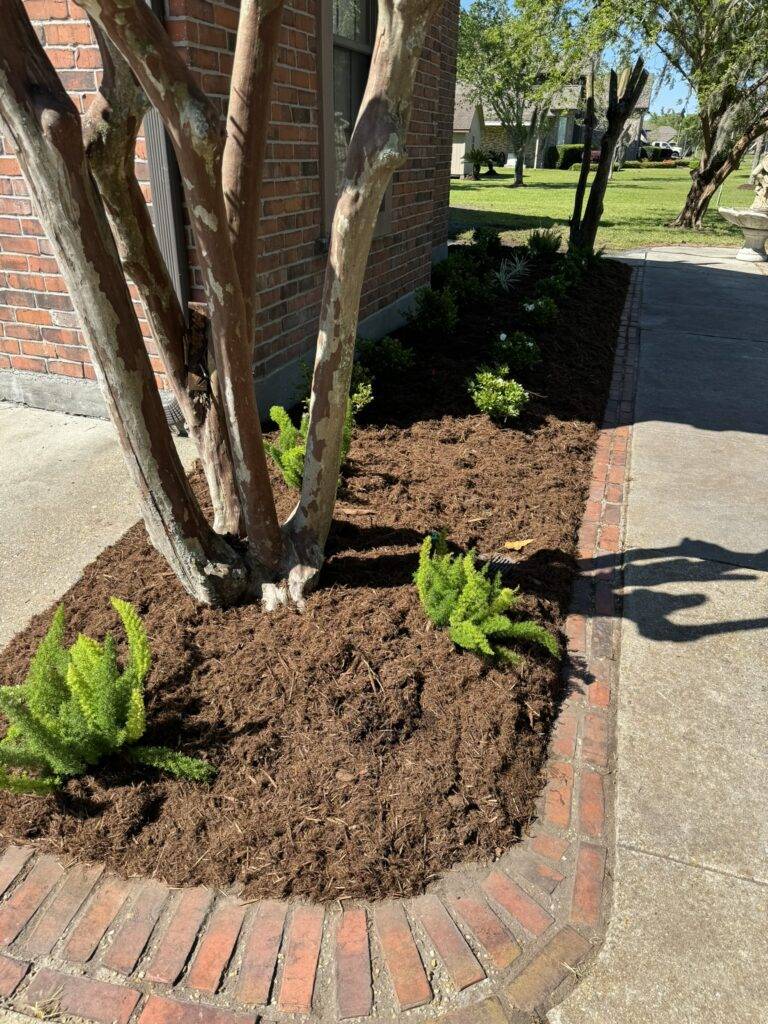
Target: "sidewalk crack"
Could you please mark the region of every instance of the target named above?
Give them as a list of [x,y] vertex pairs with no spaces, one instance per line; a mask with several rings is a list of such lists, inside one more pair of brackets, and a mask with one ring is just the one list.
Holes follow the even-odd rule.
[[768,880],[759,879],[742,874],[736,871],[713,867],[682,858],[652,850],[626,842],[618,841],[617,847],[639,854],[664,860],[687,867],[753,884],[762,888],[768,888]]

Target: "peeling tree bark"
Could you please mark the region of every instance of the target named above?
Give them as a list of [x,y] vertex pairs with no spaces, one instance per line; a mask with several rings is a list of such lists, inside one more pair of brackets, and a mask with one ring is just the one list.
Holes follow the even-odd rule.
[[322,563],[324,547],[331,524],[337,489],[343,425],[351,377],[362,283],[380,206],[393,173],[407,160],[405,146],[417,66],[429,22],[441,0],[379,0],[377,35],[366,89],[347,153],[342,187],[333,220],[321,308],[301,498],[287,526],[289,549],[288,587],[291,598],[301,605],[304,590],[314,583]]
[[123,266],[138,290],[170,383],[200,458],[214,509],[214,526],[218,533],[238,533],[240,510],[227,434],[223,420],[217,375],[207,373],[207,367],[190,366],[190,348],[186,320],[167,270],[135,172],[135,144],[142,120],[150,104],[121,55],[93,22],[102,60],[103,72],[100,90],[84,117],[83,134],[87,156],[109,218]]
[[243,521],[256,578],[267,579],[274,575],[281,562],[282,542],[267,467],[253,383],[250,336],[245,300],[227,227],[228,219],[221,183],[224,136],[219,114],[200,90],[161,24],[146,4],[114,0],[83,0],[82,5],[117,47],[162,118],[174,147],[182,178],[190,220],[202,267],[216,362],[222,386],[222,395]]
[[231,547],[211,530],[194,498],[174,446],[105,212],[93,185],[82,142],[80,118],[34,33],[21,0],[4,0],[3,44],[0,50],[0,112],[6,124],[38,214],[52,244],[92,354],[98,378],[128,466],[138,490],[145,522],[153,544],[161,551],[190,594],[202,602],[227,604],[235,600],[246,582],[244,569]]
[[264,167],[270,116],[270,97],[282,21],[284,0],[241,0],[237,39],[233,67],[227,123],[227,137],[223,152],[222,184],[227,207],[230,232],[246,304],[246,314],[253,344],[258,294],[257,243],[259,235]]

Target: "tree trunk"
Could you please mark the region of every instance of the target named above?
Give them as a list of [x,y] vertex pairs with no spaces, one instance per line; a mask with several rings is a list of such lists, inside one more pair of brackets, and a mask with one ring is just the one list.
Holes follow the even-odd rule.
[[241,0],[227,119],[227,137],[223,151],[222,184],[228,212],[229,228],[245,299],[247,317],[253,346],[258,294],[258,246],[265,160],[271,109],[271,90],[280,38],[284,0]]
[[223,132],[218,112],[200,90],[162,25],[145,3],[127,5],[121,0],[83,0],[82,5],[118,48],[161,117],[172,141],[185,188],[186,202],[196,246],[200,253],[216,363],[222,384],[222,399],[241,509],[256,585],[275,575],[281,562],[282,542],[269,478],[252,375],[251,334],[244,295],[228,230],[228,213],[222,189]]
[[130,472],[136,484],[148,533],[154,545],[161,551],[189,593],[197,600],[217,604],[230,604],[242,591],[246,581],[244,567],[230,546],[212,531],[193,496],[172,440],[118,255],[102,205],[92,183],[82,142],[80,119],[31,26],[21,0],[5,0],[2,49],[0,53],[0,107],[38,215],[52,245],[92,355],[98,378]]
[[[578,225],[572,220],[572,232],[575,228],[578,248],[593,253],[604,206],[604,199],[611,172],[616,145],[647,81],[648,75],[642,60],[638,59],[633,69],[622,73],[620,80],[613,69],[610,73],[607,115],[608,126],[602,138],[600,156],[583,217]],[[586,144],[582,161],[582,172],[587,154]]]
[[524,184],[525,147],[525,146],[524,145],[518,149],[516,155],[514,180],[513,183],[513,187],[522,187]]
[[[381,203],[393,173],[407,161],[405,145],[417,67],[429,21],[442,0],[379,0],[377,35],[366,88],[346,157],[343,183],[333,219],[321,308],[300,502],[286,525],[289,539],[288,593],[301,606],[305,590],[314,584],[322,563],[323,551],[332,520],[338,482],[342,437],[351,377],[361,291],[369,252]],[[267,601],[284,599],[284,595],[275,592]]]
[[581,224],[584,199],[590,170],[592,141],[596,122],[595,111],[594,84],[594,66],[585,80],[585,105],[583,149],[572,214],[570,222],[569,239],[569,250],[581,249]]
[[190,367],[191,348],[186,319],[173,288],[135,172],[135,143],[148,102],[124,59],[93,22],[104,68],[100,90],[83,119],[83,137],[90,165],[109,218],[124,270],[138,289],[159,352],[189,432],[196,445],[212,501],[216,532],[236,534],[239,528],[240,512],[228,439],[221,414],[221,402],[216,381],[203,366]]
[[670,226],[696,230],[700,230],[710,203],[719,188],[733,171],[737,170],[744,155],[753,141],[768,130],[768,110],[764,110],[741,136],[737,138],[728,150],[711,152],[700,168],[692,172],[692,183],[682,211]]

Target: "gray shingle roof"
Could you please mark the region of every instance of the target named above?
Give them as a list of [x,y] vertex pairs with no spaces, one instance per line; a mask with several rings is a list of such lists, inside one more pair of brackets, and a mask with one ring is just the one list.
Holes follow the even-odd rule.
[[478,105],[475,101],[471,99],[466,86],[457,80],[454,109],[453,128],[454,132],[464,131],[468,131],[471,126],[474,115]]

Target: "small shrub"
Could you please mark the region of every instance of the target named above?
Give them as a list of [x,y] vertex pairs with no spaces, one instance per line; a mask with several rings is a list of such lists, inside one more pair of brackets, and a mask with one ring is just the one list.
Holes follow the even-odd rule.
[[408,317],[411,328],[422,337],[433,340],[450,333],[456,328],[458,321],[458,310],[456,298],[452,290],[446,286],[437,290],[427,287],[417,289],[414,306]]
[[526,256],[519,254],[515,254],[502,260],[495,274],[496,279],[504,292],[508,293],[522,281],[528,274],[530,269],[529,260]]
[[107,756],[123,750],[136,762],[152,765],[178,777],[207,782],[217,773],[210,764],[166,748],[137,745],[147,728],[143,686],[151,665],[150,645],[139,616],[131,604],[113,597],[111,601],[121,620],[128,642],[129,659],[123,671],[119,669],[115,640],[108,634],[102,643],[81,634],[68,650],[63,645],[65,618],[63,605],[58,608],[46,635],[37,648],[23,686],[0,686],[0,708],[10,724],[0,744],[0,787],[18,793],[48,794],[70,777],[80,775]]
[[556,300],[556,299],[564,296],[569,288],[568,282],[562,272],[544,278],[537,283],[536,290],[537,296],[542,297],[548,296]]
[[488,159],[488,155],[485,149],[478,147],[474,147],[469,149],[465,152],[464,161],[470,164],[472,168],[472,175],[475,180],[479,179],[482,165],[486,163]]
[[296,427],[287,411],[281,406],[275,405],[270,408],[269,415],[278,428],[278,436],[274,442],[264,441],[266,451],[280,470],[287,485],[294,489],[301,489],[306,448],[306,438],[309,422],[309,414],[305,412],[301,419],[300,426]]
[[642,164],[640,160],[625,160],[623,166],[626,169],[638,169],[642,167]]
[[482,367],[478,369],[469,381],[468,392],[478,410],[497,422],[517,418],[527,403],[529,396],[525,389],[516,381],[509,376],[509,366],[499,365],[494,368]]
[[562,234],[551,228],[534,230],[529,236],[526,245],[533,256],[553,256],[559,251],[562,241]]
[[541,361],[541,352],[535,340],[529,335],[521,331],[516,331],[509,335],[501,333],[492,346],[492,356],[497,363],[508,367],[514,372],[530,368]]
[[557,318],[558,308],[554,300],[548,296],[544,296],[530,302],[522,304],[522,308],[532,323],[541,326],[545,326],[550,324]]
[[486,259],[478,257],[474,246],[457,246],[450,251],[449,256],[434,267],[432,275],[433,288],[438,291],[448,289],[454,297],[458,309],[474,308],[492,301],[495,293],[494,278],[489,269],[489,263]]
[[497,261],[503,253],[503,244],[498,230],[490,226],[483,225],[474,229],[472,247],[474,253],[481,259],[491,262]]
[[379,339],[368,339],[358,338],[356,348],[359,361],[366,372],[375,380],[391,380],[399,377],[412,369],[415,361],[415,356],[413,350],[398,339],[390,336],[386,336]]
[[688,166],[690,170],[694,171],[699,169],[701,161],[696,157],[692,157],[688,162]]
[[565,170],[570,169],[572,166],[581,162],[584,148],[582,144],[563,144],[556,147],[557,158],[556,165],[558,169]]
[[440,628],[448,627],[450,637],[457,646],[484,656],[514,662],[520,660],[520,655],[508,645],[510,641],[530,643],[544,647],[554,657],[560,652],[556,639],[547,629],[531,620],[513,621],[508,614],[519,602],[519,591],[502,586],[499,572],[491,575],[487,566],[478,569],[474,550],[462,555],[453,555],[448,551],[444,534],[426,536],[421,548],[418,568],[414,577],[421,603],[429,619]]

